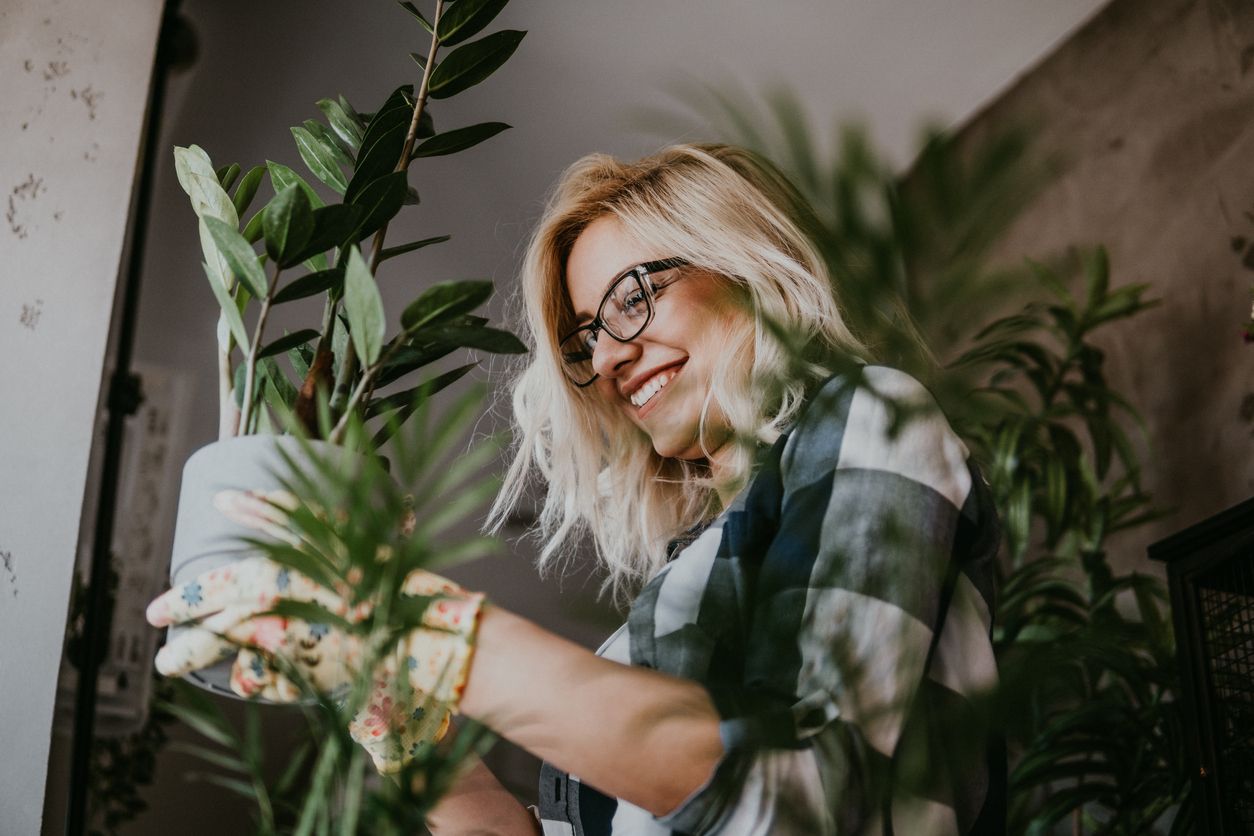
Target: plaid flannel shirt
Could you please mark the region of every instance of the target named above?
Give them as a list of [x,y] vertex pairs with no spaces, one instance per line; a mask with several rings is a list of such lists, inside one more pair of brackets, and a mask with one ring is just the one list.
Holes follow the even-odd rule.
[[991,641],[993,563],[1001,534],[985,483],[925,388],[902,371],[872,366],[853,376],[836,376],[819,388],[789,432],[763,454],[751,483],[719,517],[672,542],[672,559],[643,589],[630,608],[627,624],[602,648],[602,655],[701,682],[719,710],[724,753],[709,781],[669,815],[657,819],[626,801],[610,798],[546,763],[542,769],[539,811],[546,836],[618,834],[895,834],[899,836],[1005,833],[1005,756],[999,741],[980,732],[983,725],[971,698],[996,686],[997,676]]

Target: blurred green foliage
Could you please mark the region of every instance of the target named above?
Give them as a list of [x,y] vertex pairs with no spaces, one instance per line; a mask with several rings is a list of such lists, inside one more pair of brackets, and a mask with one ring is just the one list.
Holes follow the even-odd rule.
[[1027,129],[1002,131],[969,141],[938,129],[927,132],[916,160],[903,177],[875,152],[862,129],[838,125],[828,150],[821,149],[800,102],[785,90],[760,98],[703,85],[678,91],[679,108],[648,111],[642,120],[654,130],[691,135],[694,121],[710,138],[746,146],[777,165],[815,209],[812,234],[828,264],[843,311],[875,361],[905,369],[927,384],[987,475],[1003,520],[1005,539],[994,639],[1003,682],[988,698],[988,717],[1008,739],[1011,755],[1009,833],[1048,834],[1062,827],[1075,834],[1191,833],[1194,822],[1166,587],[1158,578],[1111,568],[1107,539],[1157,517],[1142,483],[1145,440],[1128,434],[1144,425],[1134,406],[1106,380],[1102,331],[1153,306],[1145,285],[1111,286],[1108,258],[1102,248],[1008,266],[996,263],[993,252],[1058,166],[1032,149]]

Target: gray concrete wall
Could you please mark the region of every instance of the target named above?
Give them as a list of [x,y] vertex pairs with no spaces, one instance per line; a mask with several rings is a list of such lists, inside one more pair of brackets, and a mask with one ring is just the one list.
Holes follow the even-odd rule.
[[1147,486],[1162,507],[1175,510],[1165,519],[1118,537],[1111,552],[1120,565],[1158,572],[1145,560],[1145,545],[1254,495],[1254,373],[1254,345],[1243,345],[1242,329],[1250,314],[1253,273],[1241,264],[1244,257],[1254,264],[1254,43],[1254,4],[1237,0],[1116,0],[1053,54],[970,122],[963,141],[976,142],[989,131],[1025,121],[1036,126],[1037,149],[1063,159],[1066,170],[1028,209],[997,248],[1000,258],[1014,261],[1026,254],[1043,255],[1074,244],[1108,246],[1112,265],[1112,285],[1147,281],[1162,304],[1130,321],[1110,326],[1103,340],[1111,381],[1142,410],[1148,425]]

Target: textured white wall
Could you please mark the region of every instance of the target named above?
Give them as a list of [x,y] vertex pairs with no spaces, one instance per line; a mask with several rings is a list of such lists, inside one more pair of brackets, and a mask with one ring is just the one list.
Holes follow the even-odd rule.
[[159,0],[119,0],[106,4],[52,0],[8,0],[0,5],[0,283],[0,557],[0,747],[0,834],[39,832],[55,690],[82,504],[110,319],[161,4]]

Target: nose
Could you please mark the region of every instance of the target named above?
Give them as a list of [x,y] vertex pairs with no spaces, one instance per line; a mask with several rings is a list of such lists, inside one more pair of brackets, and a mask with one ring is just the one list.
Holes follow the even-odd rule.
[[616,377],[625,366],[634,360],[640,355],[641,349],[635,340],[620,342],[606,334],[602,334],[593,352],[592,363],[594,371],[602,377],[609,378]]

